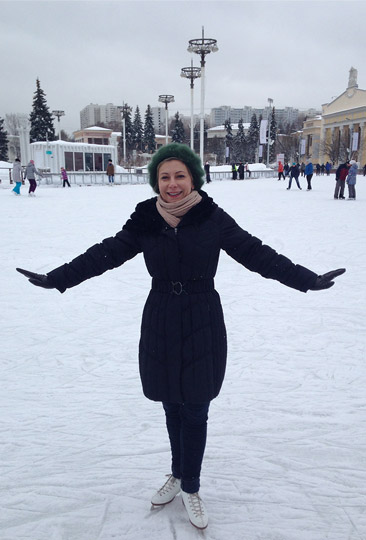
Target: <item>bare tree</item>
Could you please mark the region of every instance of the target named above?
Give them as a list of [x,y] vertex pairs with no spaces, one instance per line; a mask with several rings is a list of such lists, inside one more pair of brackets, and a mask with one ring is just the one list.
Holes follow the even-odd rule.
[[20,125],[19,124],[19,120],[18,116],[14,113],[10,113],[5,115],[5,123],[7,131],[9,135],[18,136],[19,134],[19,129]]
[[298,158],[298,147],[299,145],[298,138],[293,135],[281,135],[277,136],[276,145],[275,149],[276,153],[283,153],[285,161],[292,161]]
[[328,157],[331,162],[335,164],[346,161],[349,155],[349,137],[346,132],[342,134],[338,131],[333,131],[330,139],[325,139],[320,142],[320,150],[324,155]]

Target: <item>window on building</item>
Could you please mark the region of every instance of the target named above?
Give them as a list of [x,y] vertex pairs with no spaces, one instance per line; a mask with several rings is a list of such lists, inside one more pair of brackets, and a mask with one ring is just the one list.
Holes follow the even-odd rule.
[[94,138],[93,140],[94,144],[103,144],[102,139],[103,138]]
[[108,139],[106,138],[103,139],[103,144],[106,145],[108,145]]
[[85,170],[88,171],[93,171],[93,154],[88,152],[89,153],[85,153]]
[[73,152],[65,152],[64,157],[65,155],[65,169],[68,171],[74,171],[74,165]]
[[102,171],[103,169],[103,163],[102,154],[100,153],[95,153],[94,156],[94,170],[97,171]]
[[84,166],[83,153],[81,152],[75,152],[74,155],[75,165],[75,169],[73,170],[77,171],[84,170]]
[[93,143],[93,139],[92,138],[88,138],[88,144],[92,144]]
[[103,153],[103,158],[104,170],[108,169],[107,168],[108,162],[110,158],[111,160],[111,154],[109,153],[105,153],[104,155]]

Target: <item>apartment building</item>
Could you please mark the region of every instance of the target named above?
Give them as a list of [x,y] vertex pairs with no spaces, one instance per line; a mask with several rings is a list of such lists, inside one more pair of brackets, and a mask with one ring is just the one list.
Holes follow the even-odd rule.
[[[250,123],[253,114],[256,114],[258,120],[261,115],[263,119],[268,119],[269,111],[269,107],[259,108],[254,108],[249,106],[245,106],[241,108],[235,108],[223,105],[223,106],[211,109],[210,117],[211,127],[222,125],[226,120],[230,119],[231,123],[238,123],[241,118],[244,123]],[[292,107],[286,107],[282,109],[275,108],[275,113],[277,124],[281,124],[283,125],[295,123],[298,121],[299,115],[299,110]]]
[[98,126],[100,123],[107,124],[110,122],[121,122],[121,114],[122,108],[121,106],[117,106],[111,103],[104,105],[92,104],[92,103],[83,108],[80,114],[80,125],[82,130],[88,127],[94,126]]

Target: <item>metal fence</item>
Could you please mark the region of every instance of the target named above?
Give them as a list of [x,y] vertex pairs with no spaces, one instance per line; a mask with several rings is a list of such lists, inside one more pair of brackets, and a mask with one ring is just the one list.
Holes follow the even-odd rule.
[[[109,184],[108,177],[104,172],[68,172],[68,177],[70,184],[83,186],[100,185],[105,185]],[[148,183],[148,172],[125,172],[123,173],[116,173],[114,177],[115,182],[114,183],[118,185],[137,184],[144,184]],[[43,176],[41,180],[41,185],[62,185],[62,180],[59,173],[43,173]],[[270,170],[266,170],[264,171],[252,171],[249,176],[247,172],[245,174],[245,180],[250,179],[266,178],[276,176],[277,172]],[[222,172],[210,172],[211,180],[213,181],[232,180],[232,171]],[[11,174],[11,169],[3,168],[4,170],[8,170],[10,184],[12,183]]]
[[[100,172],[68,172],[68,177],[70,184],[83,185],[106,185],[109,183],[107,174]],[[133,184],[144,184],[148,183],[148,173],[142,172],[135,173],[130,172],[128,173],[116,173],[114,176],[114,183],[118,185]],[[276,176],[276,171],[253,171],[249,177],[247,172],[245,175],[245,179],[249,179],[266,178]],[[59,174],[45,173],[42,182],[44,184],[62,185],[62,181]],[[228,171],[226,172],[214,172],[210,173],[211,179],[213,181],[232,180],[232,173]]]

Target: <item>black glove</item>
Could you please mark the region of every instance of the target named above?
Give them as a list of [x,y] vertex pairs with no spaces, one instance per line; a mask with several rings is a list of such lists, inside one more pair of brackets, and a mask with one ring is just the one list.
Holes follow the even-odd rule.
[[16,270],[28,278],[29,282],[36,286],[42,287],[43,288],[50,289],[55,288],[48,276],[43,274],[39,274],[25,270],[20,268],[16,268]]
[[333,286],[335,281],[331,281],[335,278],[342,274],[347,270],[343,268],[332,271],[326,273],[326,274],[318,276],[315,282],[315,283],[309,290],[315,291],[320,290],[327,289]]

